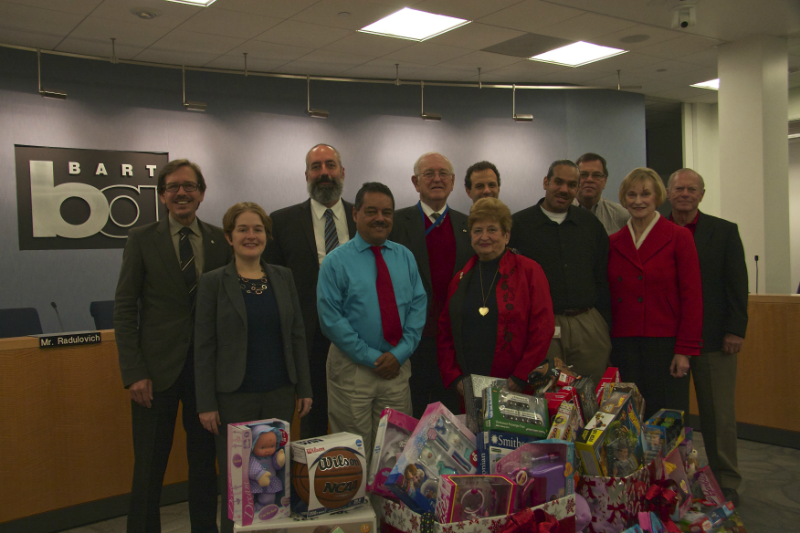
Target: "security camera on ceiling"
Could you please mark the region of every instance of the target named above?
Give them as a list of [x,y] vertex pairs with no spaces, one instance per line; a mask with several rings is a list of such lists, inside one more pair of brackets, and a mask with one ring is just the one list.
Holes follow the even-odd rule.
[[673,10],[673,16],[672,27],[678,29],[684,29],[696,25],[696,7],[693,5],[680,5]]

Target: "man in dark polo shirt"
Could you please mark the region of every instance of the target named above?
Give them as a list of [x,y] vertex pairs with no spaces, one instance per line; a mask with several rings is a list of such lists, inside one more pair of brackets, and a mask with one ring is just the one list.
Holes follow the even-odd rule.
[[579,169],[571,160],[558,160],[551,165],[543,182],[545,196],[538,204],[515,214],[509,245],[520,253],[538,262],[548,278],[555,316],[556,331],[547,355],[549,361],[558,356],[580,374],[598,381],[606,369],[611,349],[610,336],[611,315],[608,284],[606,276],[609,244],[607,233],[602,223],[588,211],[573,205],[579,182]]
[[445,303],[449,282],[474,254],[467,227],[467,216],[448,207],[447,200],[454,187],[455,178],[453,164],[444,156],[434,151],[421,155],[414,166],[414,174],[411,179],[421,199],[416,205],[397,210],[394,215],[394,224],[390,239],[409,248],[415,257],[428,298],[428,313],[422,338],[417,349],[411,356],[411,376],[410,384],[414,416],[419,419],[430,402],[440,401],[456,412],[460,412],[458,397],[455,391],[444,389],[437,363],[436,336],[438,332],[438,320]]
[[738,487],[742,478],[738,469],[735,394],[737,374],[737,355],[743,344],[748,321],[748,276],[743,247],[737,225],[728,221],[700,212],[698,207],[705,193],[703,177],[691,169],[681,169],[672,174],[668,182],[668,197],[672,207],[671,221],[692,231],[700,263],[703,298],[703,345],[700,356],[690,358],[700,417],[703,438],[710,466],[728,500],[738,504]]

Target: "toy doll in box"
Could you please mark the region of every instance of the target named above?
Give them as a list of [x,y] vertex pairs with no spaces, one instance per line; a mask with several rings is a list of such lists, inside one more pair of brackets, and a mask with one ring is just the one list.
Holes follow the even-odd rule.
[[501,475],[442,475],[436,507],[436,516],[440,523],[453,523],[495,516],[504,516],[513,512],[515,498],[516,484],[510,479]]
[[385,497],[394,498],[393,494],[384,486],[386,479],[403,451],[411,434],[419,421],[408,415],[387,407],[383,412],[378,426],[373,453],[370,466],[367,485],[367,490]]
[[543,440],[526,444],[506,456],[499,461],[496,468],[498,474],[505,475],[517,484],[515,511],[528,507],[533,507],[574,493],[574,444],[559,440]]
[[256,512],[266,506],[274,503],[276,494],[283,490],[283,484],[278,472],[283,470],[286,462],[285,452],[280,445],[282,438],[280,429],[266,425],[256,425],[251,428],[252,438],[252,448],[249,462],[250,492],[256,496]]

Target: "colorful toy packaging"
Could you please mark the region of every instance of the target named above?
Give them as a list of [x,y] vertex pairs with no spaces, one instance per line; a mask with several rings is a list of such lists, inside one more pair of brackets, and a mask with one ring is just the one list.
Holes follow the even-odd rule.
[[609,383],[604,383],[602,389],[602,394],[598,397],[598,401],[601,405],[608,400],[614,391],[625,392],[630,393],[635,408],[640,419],[641,419],[645,411],[645,400],[634,383],[628,383],[624,382],[616,383],[611,382]]
[[486,431],[478,434],[477,440],[478,462],[478,473],[483,474],[496,474],[496,466],[498,461],[524,444],[538,440],[536,437],[526,436],[496,431]]
[[394,498],[393,494],[384,485],[387,477],[396,463],[418,422],[415,418],[387,407],[382,412],[382,416],[377,431],[374,450],[371,461],[367,485],[367,491],[386,497]]
[[463,381],[466,422],[467,428],[475,434],[481,431],[482,424],[483,402],[483,392],[487,387],[494,386],[502,389],[507,386],[507,380],[499,378],[477,375],[469,375]]
[[547,439],[556,439],[574,442],[575,439],[581,428],[579,415],[575,405],[563,401],[552,421],[551,428]]
[[681,443],[684,437],[684,411],[668,409],[661,409],[646,422],[643,429],[644,434],[643,445],[644,455],[646,462],[651,460],[661,451],[663,456],[667,456],[673,449]]
[[618,368],[612,367],[606,368],[606,370],[600,380],[597,384],[595,391],[596,396],[599,404],[601,400],[601,395],[604,384],[609,383],[617,383],[621,382]]
[[348,433],[338,433],[292,443],[292,484],[294,489],[291,500],[293,512],[303,517],[311,517],[327,513],[339,511],[367,503],[365,493],[367,472],[363,442],[360,436]]
[[508,515],[513,512],[516,493],[516,484],[510,479],[501,475],[442,475],[436,505],[436,517],[440,523],[449,523],[466,521],[483,518]]
[[576,449],[580,457],[583,473],[595,476],[625,477],[636,471],[642,463],[642,449],[639,441],[641,426],[636,410],[632,403],[630,393],[615,391],[601,406],[597,413],[587,424],[575,442]]
[[735,508],[731,502],[727,502],[723,505],[712,509],[704,513],[693,511],[689,511],[683,518],[680,523],[681,530],[688,533],[707,533],[735,531],[738,533],[747,533],[737,514],[735,514]]
[[500,460],[497,465],[497,472],[513,480],[517,485],[517,496],[515,504],[515,510],[536,506],[574,493],[574,444],[558,440],[544,440],[523,445]]
[[286,421],[275,419],[266,420],[228,425],[228,491],[227,496],[228,517],[236,524],[245,526],[259,523],[289,515],[290,491],[287,463],[289,459],[287,449],[290,443],[290,424]]
[[322,532],[331,533],[375,533],[377,529],[377,518],[372,506],[364,505],[346,511],[320,515],[312,518],[287,517],[273,520],[267,523],[250,526],[235,526],[234,531],[238,533],[318,533]]
[[391,492],[411,509],[419,513],[434,512],[440,477],[445,474],[473,474],[477,472],[476,436],[443,405],[438,402],[429,405],[410,437],[406,446],[384,484]]
[[690,508],[692,504],[692,497],[691,490],[681,457],[678,449],[674,449],[664,460],[664,465],[668,479],[674,481],[677,493],[675,509],[670,518],[674,521],[680,520]]
[[545,438],[549,430],[549,419],[546,402],[543,397],[515,393],[494,387],[489,387],[483,391],[484,399],[483,430],[497,430],[541,438]]

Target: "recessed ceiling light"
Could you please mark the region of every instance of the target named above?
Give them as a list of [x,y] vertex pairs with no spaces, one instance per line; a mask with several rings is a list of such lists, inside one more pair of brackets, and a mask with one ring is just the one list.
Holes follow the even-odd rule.
[[720,80],[718,78],[691,85],[693,87],[712,90],[719,90],[719,86]]
[[424,12],[408,8],[405,8],[361,29],[360,32],[419,41],[423,41],[470,23],[468,20]]
[[204,7],[211,5],[216,0],[166,0],[172,2]]
[[138,17],[146,20],[150,20],[155,18],[161,15],[161,11],[154,9],[142,7],[135,7],[130,10],[130,12]]
[[533,60],[556,64],[564,66],[577,67],[601,60],[616,56],[628,52],[625,50],[602,46],[581,41],[540,54],[529,59]]
[[337,14],[341,18],[347,18],[352,14],[349,12],[344,11]]

